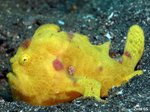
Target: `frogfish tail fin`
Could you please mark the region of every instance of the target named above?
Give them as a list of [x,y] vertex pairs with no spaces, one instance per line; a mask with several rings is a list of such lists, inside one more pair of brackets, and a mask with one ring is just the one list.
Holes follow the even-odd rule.
[[144,49],[144,33],[141,27],[137,25],[132,25],[134,26],[131,26],[128,32],[127,38],[125,46],[124,53],[122,57],[123,61],[123,64],[127,65],[131,67],[133,67],[133,70],[140,59],[143,53]]

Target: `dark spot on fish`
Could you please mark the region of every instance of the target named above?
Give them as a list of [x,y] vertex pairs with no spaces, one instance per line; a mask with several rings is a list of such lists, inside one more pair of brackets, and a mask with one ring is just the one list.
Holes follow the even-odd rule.
[[100,73],[102,70],[103,72],[103,67],[101,65],[99,68]]
[[129,42],[132,43],[134,42],[130,39]]
[[27,39],[24,41],[23,42],[21,45],[22,48],[26,49],[30,46],[31,40],[32,39]]
[[126,51],[125,50],[124,55],[131,59],[132,58],[130,52]]
[[142,51],[140,50],[138,50],[138,52],[140,55]]
[[53,62],[53,66],[56,71],[59,71],[63,69],[64,67],[62,63],[59,59],[55,59]]

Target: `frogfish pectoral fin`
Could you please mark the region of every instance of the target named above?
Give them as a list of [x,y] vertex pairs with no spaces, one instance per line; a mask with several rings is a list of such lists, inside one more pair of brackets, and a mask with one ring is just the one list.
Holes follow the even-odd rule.
[[82,93],[84,97],[93,97],[98,100],[102,102],[106,102],[100,98],[100,94],[101,86],[100,82],[99,82],[94,79],[89,78],[85,77],[79,77],[77,81],[77,83],[83,87],[83,93]]

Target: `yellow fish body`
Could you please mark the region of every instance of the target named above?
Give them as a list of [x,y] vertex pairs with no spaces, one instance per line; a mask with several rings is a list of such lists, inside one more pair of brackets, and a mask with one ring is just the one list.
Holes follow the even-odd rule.
[[136,65],[140,59],[143,53],[144,47],[144,34],[142,29],[137,25],[133,25],[129,30],[124,52],[122,56],[120,61],[111,58],[109,55],[110,42],[107,42],[102,45],[92,45],[89,41],[87,36],[76,33],[68,33],[60,30],[59,26],[52,24],[47,24],[38,28],[33,36],[32,40],[25,40],[19,48],[16,54],[10,61],[12,65],[12,72],[8,73],[7,75],[11,88],[14,98],[22,100],[27,102],[33,105],[51,105],[69,101],[81,96],[92,96],[99,99],[108,95],[108,90],[114,86],[119,86],[123,83],[127,81],[134,76],[142,74],[142,70],[134,71]]

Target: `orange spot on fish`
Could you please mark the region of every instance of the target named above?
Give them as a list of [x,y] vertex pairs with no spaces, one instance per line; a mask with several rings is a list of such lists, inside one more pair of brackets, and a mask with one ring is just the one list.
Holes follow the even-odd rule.
[[124,55],[127,56],[128,58],[132,58],[130,52],[126,51],[125,50]]
[[21,45],[24,49],[26,49],[30,46],[31,40],[32,39],[27,39],[24,41],[23,42]]
[[64,67],[62,63],[59,59],[55,59],[53,62],[53,66],[57,72],[58,71],[59,71],[63,69]]

